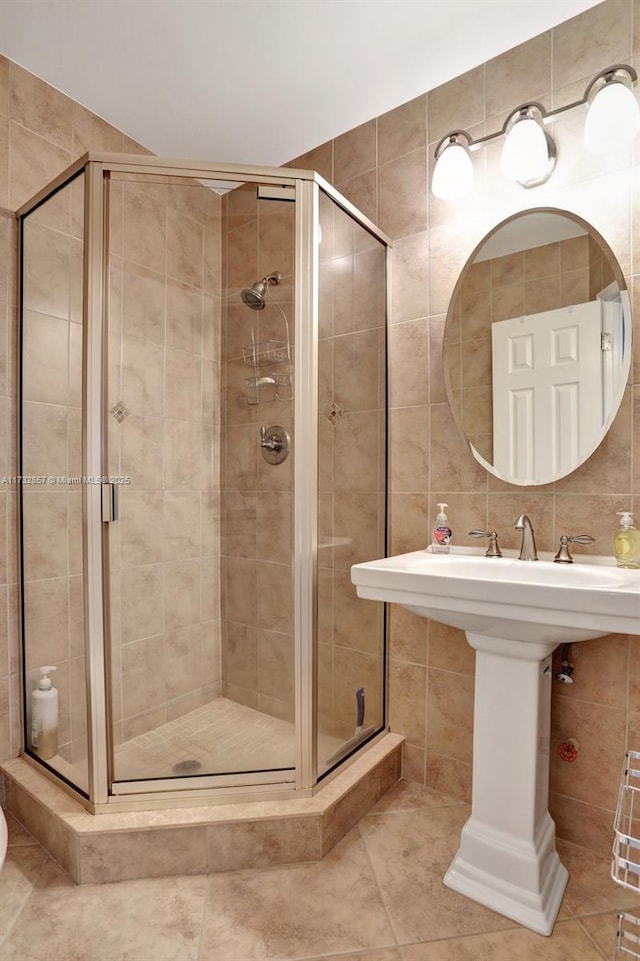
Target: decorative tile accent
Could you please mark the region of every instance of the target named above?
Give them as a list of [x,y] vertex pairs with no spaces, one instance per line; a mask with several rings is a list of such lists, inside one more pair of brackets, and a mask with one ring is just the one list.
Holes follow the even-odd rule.
[[110,410],[111,415],[113,416],[118,423],[122,423],[130,414],[129,410],[126,406],[123,401],[118,401]]
[[330,422],[332,426],[336,426],[335,425],[344,412],[339,406],[334,403],[331,404],[330,412],[326,415],[326,419]]

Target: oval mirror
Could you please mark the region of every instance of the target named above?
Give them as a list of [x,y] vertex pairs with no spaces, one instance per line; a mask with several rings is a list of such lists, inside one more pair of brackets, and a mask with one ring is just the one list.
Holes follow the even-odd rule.
[[516,485],[537,485],[552,482],[572,472],[592,454],[608,431],[622,399],[630,369],[632,324],[629,297],[621,270],[609,246],[592,227],[576,215],[554,208],[540,208],[516,214],[493,229],[476,248],[460,275],[448,310],[444,335],[445,380],[450,408],[476,459],[495,476]]

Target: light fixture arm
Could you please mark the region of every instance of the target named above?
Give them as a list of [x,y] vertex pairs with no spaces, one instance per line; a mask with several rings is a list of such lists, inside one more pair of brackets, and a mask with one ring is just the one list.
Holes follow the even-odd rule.
[[627,64],[617,64],[609,67],[597,74],[587,87],[583,99],[562,109],[569,109],[572,107],[590,102],[598,91],[609,82],[625,82],[619,74],[627,74],[626,82],[631,86],[635,85],[638,79],[637,71],[631,66]]
[[476,143],[469,133],[462,129],[448,132],[437,144],[434,152],[434,156],[437,161],[446,148],[452,144],[458,144],[461,140],[467,142],[462,145],[470,148],[472,144]]
[[548,115],[543,105],[538,102],[532,101],[520,105],[512,110],[507,117],[500,132],[492,136],[494,137],[502,135],[506,135],[518,120],[531,117],[541,123],[545,123],[545,119]]

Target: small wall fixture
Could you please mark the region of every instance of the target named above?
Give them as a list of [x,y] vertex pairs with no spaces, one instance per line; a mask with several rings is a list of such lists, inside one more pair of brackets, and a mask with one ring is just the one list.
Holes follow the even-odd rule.
[[637,72],[630,65],[618,64],[601,71],[589,84],[582,99],[547,112],[539,102],[525,103],[512,110],[500,131],[474,140],[465,130],[457,130],[447,134],[438,144],[435,151],[436,162],[432,180],[432,192],[438,198],[448,200],[459,199],[472,193],[474,180],[471,153],[483,145],[500,137],[505,137],[501,160],[502,174],[527,188],[538,186],[548,180],[555,166],[556,156],[555,142],[545,128],[556,116],[578,106],[588,106],[584,134],[585,147],[591,152],[603,153],[626,146],[640,131],[640,109],[632,88],[638,80]]
[[555,164],[556,148],[553,140],[543,127],[543,111],[539,106],[532,104],[515,110],[509,117],[504,127],[505,139],[501,160],[501,168],[503,175],[527,188],[544,183],[550,176]]
[[600,154],[625,146],[630,143],[640,130],[640,111],[632,89],[637,77],[634,69],[624,66],[616,66],[603,71],[591,82],[585,94],[587,105],[587,113],[584,129],[584,145],[589,152]]
[[433,174],[432,183],[432,190],[435,196],[441,199],[451,200],[466,196],[473,191],[474,175],[473,166],[468,146],[471,141],[470,136],[464,131],[454,131],[441,140],[436,149],[436,163]]

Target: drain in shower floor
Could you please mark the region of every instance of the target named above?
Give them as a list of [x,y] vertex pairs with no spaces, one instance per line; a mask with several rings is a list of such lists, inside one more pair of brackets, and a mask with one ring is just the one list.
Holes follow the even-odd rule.
[[174,765],[172,769],[173,773],[177,775],[187,775],[197,773],[203,767],[200,761],[193,759],[188,759],[179,762]]

